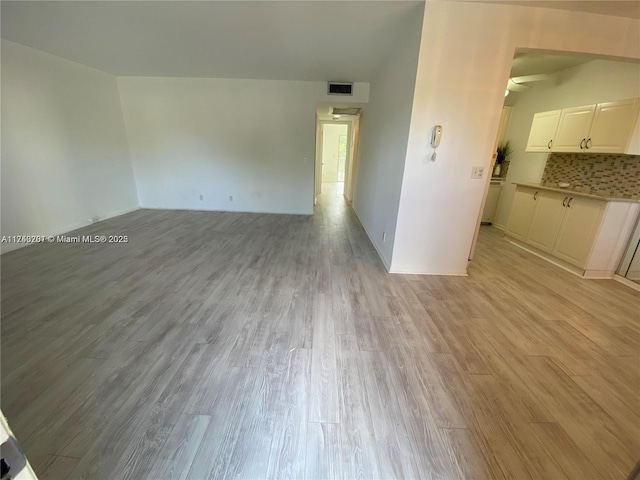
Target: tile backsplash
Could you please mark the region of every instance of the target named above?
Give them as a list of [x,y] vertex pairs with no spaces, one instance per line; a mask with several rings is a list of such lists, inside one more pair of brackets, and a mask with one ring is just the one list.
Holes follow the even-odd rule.
[[543,185],[555,185],[559,182],[567,182],[571,184],[570,189],[581,192],[604,196],[640,199],[640,156],[634,155],[610,154],[552,153],[548,158],[541,181]]

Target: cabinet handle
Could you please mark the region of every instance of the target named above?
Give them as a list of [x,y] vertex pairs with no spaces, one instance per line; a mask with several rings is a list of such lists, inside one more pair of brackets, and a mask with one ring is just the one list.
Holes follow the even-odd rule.
[[586,147],[582,144],[586,144],[586,139],[583,138],[580,143],[580,149],[584,149]]
[[568,202],[567,206],[569,207],[567,208],[571,208],[572,203],[574,199],[572,198],[574,197],[571,197]]
[[552,143],[553,140],[549,140],[548,145],[547,144],[548,149],[551,149]]
[[591,143],[592,141],[590,137],[586,142],[585,144],[585,148],[587,149],[591,148],[590,142]]
[[565,206],[566,208],[566,202],[567,204],[568,197],[565,197],[562,204],[564,208]]
[[539,192],[537,191],[535,192],[533,197],[534,201],[538,199],[537,198]]

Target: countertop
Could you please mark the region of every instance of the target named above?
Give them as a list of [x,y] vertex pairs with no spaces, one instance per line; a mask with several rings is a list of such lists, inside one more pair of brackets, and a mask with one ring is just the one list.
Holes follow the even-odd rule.
[[573,190],[572,191],[570,187],[566,188],[562,188],[549,186],[544,186],[539,184],[520,182],[512,182],[513,184],[522,186],[527,187],[563,193],[567,193],[572,195],[595,199],[600,200],[611,202],[619,202],[640,203],[640,199],[636,199],[615,197],[608,197],[600,195],[593,194],[581,192]]

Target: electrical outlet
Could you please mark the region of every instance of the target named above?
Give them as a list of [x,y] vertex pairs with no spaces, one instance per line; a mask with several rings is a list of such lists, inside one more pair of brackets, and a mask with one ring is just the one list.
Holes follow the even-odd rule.
[[386,241],[386,232],[383,232],[382,237],[382,242],[385,243]]
[[201,193],[199,196],[199,200],[202,201],[204,200],[204,197]]
[[485,171],[486,167],[480,166],[473,166],[472,169],[471,178],[474,179],[482,179],[484,176]]
[[233,202],[233,197],[231,194],[229,197],[229,201],[232,202]]

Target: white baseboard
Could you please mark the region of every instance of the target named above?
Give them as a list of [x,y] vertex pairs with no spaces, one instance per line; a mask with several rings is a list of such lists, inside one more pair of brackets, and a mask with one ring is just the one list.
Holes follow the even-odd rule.
[[614,280],[637,291],[640,291],[640,284],[634,282],[624,277],[618,275],[614,275],[613,280]]
[[609,271],[585,270],[567,263],[560,259],[554,257],[522,243],[514,239],[509,238],[509,242],[513,245],[534,255],[560,268],[581,278],[586,279],[597,280],[595,279],[604,280],[602,279],[610,280],[614,278],[614,272]]
[[467,277],[470,275],[466,272],[440,272],[424,271],[406,270],[394,269],[389,272],[394,274],[417,275],[443,276]]
[[498,229],[503,231],[505,230],[505,226],[494,223],[491,224],[493,225],[490,225]]
[[362,226],[365,231],[378,255],[382,261],[387,271],[392,274],[412,274],[416,275],[449,276],[469,276],[467,272],[425,272],[413,270],[403,270],[391,269],[390,265],[382,254],[378,246],[364,224],[360,219],[355,209],[352,208],[358,220]]
[[510,243],[515,246],[544,260],[560,268],[581,278],[583,278],[583,270],[577,268],[569,265],[565,265],[561,260],[553,258],[535,250],[535,249],[524,245],[517,241],[513,239],[509,239]]
[[613,279],[615,275],[614,271],[589,270],[585,270],[583,275],[585,278],[594,279]]
[[378,246],[364,224],[360,219],[355,209],[352,206],[351,209],[354,213],[359,222],[363,228],[373,246],[385,267],[387,271],[391,273],[389,264],[381,252]]
[[[103,221],[123,215],[141,209],[140,205],[134,207],[129,207],[125,209],[110,212],[99,217],[99,221],[93,223],[89,220],[84,222],[80,222],[40,234],[35,235],[50,236],[59,236],[90,225],[97,224]],[[2,250],[1,254],[5,254],[33,244],[34,243],[13,243],[11,244],[2,244]]]
[[269,211],[247,210],[230,210],[210,208],[197,208],[175,207],[166,207],[144,206],[140,206],[138,209],[167,211],[182,211],[205,212],[234,213],[250,213],[257,214],[280,215],[294,215],[307,216],[314,215],[313,207],[309,212],[279,212]]

